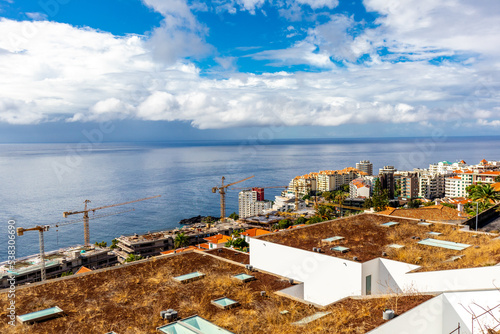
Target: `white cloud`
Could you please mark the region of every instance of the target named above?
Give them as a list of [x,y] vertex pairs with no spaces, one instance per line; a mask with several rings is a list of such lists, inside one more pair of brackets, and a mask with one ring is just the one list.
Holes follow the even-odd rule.
[[188,57],[196,57],[208,54],[211,48],[204,40],[206,29],[203,25],[199,23],[185,0],[142,0],[146,5],[152,8],[164,17],[160,27],[154,29],[148,41],[150,50],[153,50],[153,54],[156,60],[169,64],[175,63],[177,59]]
[[27,17],[33,20],[46,20],[48,17],[48,15],[44,13],[34,12],[30,12],[26,13],[26,15]]
[[[370,7],[389,13],[380,19],[380,27],[367,30],[353,37],[351,30],[361,27],[353,18],[337,15],[328,22],[310,30],[307,38],[284,50],[270,50],[253,54],[254,59],[268,60],[275,65],[310,65],[321,68],[323,72],[269,73],[259,75],[234,72],[234,58],[216,58],[222,68],[227,68],[223,80],[202,76],[194,64],[182,59],[203,54],[209,47],[203,39],[206,30],[194,17],[184,1],[143,0],[167,19],[149,36],[117,36],[87,28],[78,28],[65,24],[45,21],[25,22],[0,19],[0,122],[26,124],[63,119],[70,121],[92,121],[122,119],[185,121],[203,129],[253,125],[334,126],[345,124],[390,123],[430,124],[438,127],[451,122],[472,122],[480,126],[498,126],[500,94],[500,67],[490,66],[482,55],[490,55],[487,47],[468,48],[479,56],[474,61],[463,64],[451,62],[436,66],[426,62],[428,50],[445,54],[464,50],[439,47],[440,36],[413,36],[411,42],[402,43],[404,34],[413,35],[412,31],[396,32],[399,22],[390,16],[394,8],[384,9],[383,4],[372,1]],[[387,45],[400,52],[413,51],[415,61],[391,63],[384,55],[377,59],[374,50]],[[415,29],[437,29],[433,16],[434,10],[426,10],[428,18],[421,17],[412,12],[403,15]],[[370,64],[358,64],[354,61],[367,52],[373,56]],[[344,67],[335,67],[329,57],[344,61]],[[480,33],[469,30],[460,33],[478,37]],[[490,36],[486,34],[481,43],[488,43]]]

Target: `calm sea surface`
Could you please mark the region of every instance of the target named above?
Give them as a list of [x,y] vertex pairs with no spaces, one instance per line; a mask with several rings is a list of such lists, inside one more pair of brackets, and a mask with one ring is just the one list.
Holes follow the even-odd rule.
[[[82,209],[84,200],[89,199],[92,207],[122,202],[159,194],[161,198],[100,211],[106,213],[135,208],[135,211],[89,221],[91,241],[108,241],[121,235],[175,228],[179,220],[197,215],[219,216],[219,195],[211,193],[211,188],[220,184],[221,176],[226,176],[226,184],[255,174],[253,179],[235,186],[276,186],[287,185],[293,176],[326,169],[340,169],[365,159],[372,161],[375,170],[385,165],[392,165],[401,170],[410,170],[416,167],[427,168],[428,164],[444,160],[454,162],[463,159],[468,163],[478,163],[481,159],[500,160],[500,137],[455,138],[434,138],[374,139],[277,140],[256,144],[250,141],[234,142],[187,142],[144,144],[0,144],[0,261],[5,261],[7,254],[7,221],[14,218],[18,227],[30,227],[40,224],[51,224],[65,220],[61,215],[65,211]],[[51,230],[45,234],[46,251],[83,243],[83,223],[77,223]],[[16,240],[18,258],[38,252],[38,232],[28,232]],[[227,194],[227,214],[237,210],[237,189]],[[280,189],[268,189],[266,199],[273,199]]]

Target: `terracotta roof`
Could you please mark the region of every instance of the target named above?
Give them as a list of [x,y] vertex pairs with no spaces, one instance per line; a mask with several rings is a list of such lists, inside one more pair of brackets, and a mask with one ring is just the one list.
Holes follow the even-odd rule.
[[461,160],[460,163],[465,164],[467,163],[463,160]]
[[230,236],[222,235],[223,234],[219,234],[209,237],[203,239],[207,241],[210,243],[216,244],[225,243],[232,239]]
[[466,217],[459,216],[460,212],[457,210],[446,206],[440,205],[434,205],[432,206],[423,207],[415,209],[389,209],[378,213],[380,214],[389,215],[397,217],[420,219],[430,220],[437,221],[447,221],[462,220]]
[[88,272],[91,272],[92,270],[84,266],[83,266],[74,274],[77,275],[75,274],[80,274]]
[[500,171],[484,171],[486,172],[482,172],[478,175],[500,175]]
[[160,252],[160,253],[164,255],[169,254],[179,253],[192,250],[200,250],[200,249],[194,246],[190,246],[183,248],[179,248],[175,250],[172,250]]
[[495,183],[490,186],[496,191],[500,191],[500,182],[496,183]]
[[249,229],[244,232],[243,232],[240,234],[246,236],[250,237],[253,237],[263,235],[271,233],[270,232],[266,230],[257,228],[251,228],[253,229]]
[[451,199],[448,202],[451,204],[465,204],[471,202],[472,202],[472,200],[467,198],[462,197],[459,197]]

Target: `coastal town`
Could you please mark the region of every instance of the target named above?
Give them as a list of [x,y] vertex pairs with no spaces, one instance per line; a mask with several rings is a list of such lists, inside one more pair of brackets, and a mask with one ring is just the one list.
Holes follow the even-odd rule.
[[[15,284],[19,310],[27,314],[17,317],[17,321],[35,323],[38,332],[59,332],[78,323],[90,332],[131,332],[124,328],[146,328],[166,333],[210,333],[214,330],[237,333],[268,332],[318,332],[318,328],[337,328],[331,331],[383,333],[401,332],[416,333],[416,327],[408,326],[408,320],[429,309],[438,309],[425,323],[427,333],[449,333],[458,328],[464,333],[476,333],[473,328],[498,329],[498,291],[500,272],[500,161],[483,160],[476,164],[442,161],[423,169],[400,171],[388,164],[375,173],[371,161],[363,160],[353,166],[338,170],[324,170],[294,177],[274,200],[265,199],[265,189],[280,186],[238,188],[238,212],[225,217],[225,196],[221,191],[221,217],[200,216],[183,220],[177,229],[115,237],[109,246],[106,242],[88,243],[17,259],[14,268],[7,261],[0,266],[0,287],[9,291]],[[133,282],[139,283],[151,305],[150,321],[123,318],[100,320],[99,324],[82,319],[71,300],[82,294],[111,310],[130,306],[132,296],[117,299]],[[158,282],[160,289],[182,287],[182,296],[159,299],[147,282]],[[254,324],[243,316],[263,307],[278,320]],[[347,317],[339,323],[330,318],[349,309],[356,311],[372,309],[354,319]],[[91,292],[71,290],[73,284],[92,284],[100,282]],[[41,318],[62,318],[39,323],[35,313],[46,306],[50,311]],[[196,299],[200,288],[213,298],[208,305]],[[104,282],[121,287],[105,293],[99,288]],[[51,295],[35,308],[29,300]],[[199,331],[192,329],[193,322],[208,329]],[[459,309],[467,301],[470,305],[466,313]],[[71,289],[64,295],[55,292],[61,289]],[[107,294],[107,302],[97,300]],[[226,317],[239,320],[229,322]]]

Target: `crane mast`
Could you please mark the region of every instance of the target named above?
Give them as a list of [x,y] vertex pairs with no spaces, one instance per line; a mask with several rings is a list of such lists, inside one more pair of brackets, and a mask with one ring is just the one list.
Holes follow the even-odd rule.
[[255,176],[251,176],[241,180],[225,185],[224,182],[225,178],[223,175],[222,178],[221,186],[217,186],[212,188],[212,192],[215,193],[218,191],[220,194],[220,206],[221,212],[220,217],[220,221],[223,222],[225,221],[225,199],[226,189],[231,186],[245,181],[254,177]]
[[84,210],[78,211],[71,211],[63,212],[63,217],[66,218],[70,215],[79,214],[83,214],[84,230],[84,242],[85,246],[90,246],[89,216],[89,212],[94,212],[103,209],[129,204],[137,202],[151,199],[161,197],[161,195],[158,195],[126,202],[120,203],[104,206],[93,208],[88,208],[88,203],[92,203],[90,200],[84,200]]

